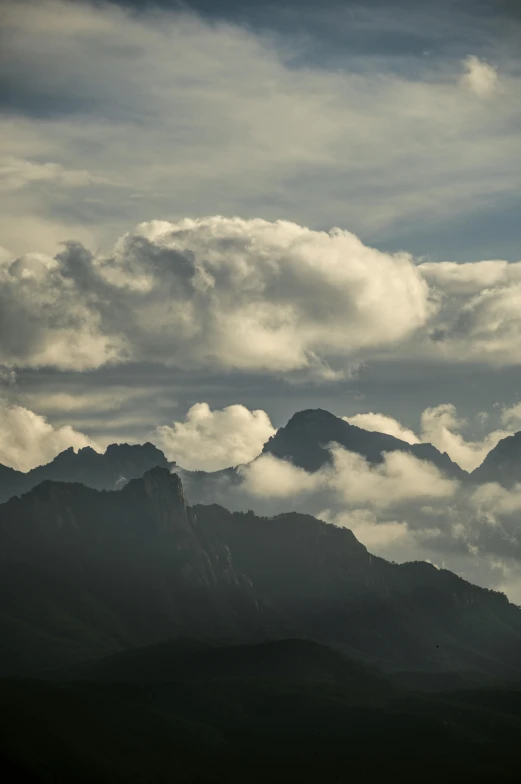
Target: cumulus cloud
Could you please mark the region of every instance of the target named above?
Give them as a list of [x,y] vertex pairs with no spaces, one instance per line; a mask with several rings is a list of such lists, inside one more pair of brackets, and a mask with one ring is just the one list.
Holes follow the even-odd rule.
[[433,298],[438,304],[435,317],[431,321],[427,329],[431,339],[431,348],[426,341],[422,344],[424,350],[432,355],[432,350],[440,356],[461,361],[480,361],[498,365],[519,364],[521,357],[521,262],[510,263],[500,260],[461,263],[449,262],[419,264],[418,269],[428,284]]
[[460,80],[460,84],[466,89],[482,98],[488,97],[497,92],[499,85],[499,78],[497,70],[495,67],[473,55],[469,55],[463,62],[464,72]]
[[[334,381],[369,357],[417,355],[452,360],[510,364],[521,362],[521,262],[417,263],[406,253],[388,254],[367,246],[348,230],[314,231],[288,221],[215,217],[143,223],[117,241],[111,252],[93,254],[79,243],[69,243],[54,258],[36,252],[13,258],[7,254],[0,255],[0,361],[4,366],[37,367],[84,370],[127,361],[149,361],[187,369],[204,367],[291,375],[295,379],[312,376]],[[393,422],[380,420],[374,427],[397,429]],[[401,432],[406,441],[415,436]]]
[[379,432],[394,436],[410,444],[416,444],[421,442],[418,436],[410,429],[405,427],[392,417],[379,413],[368,412],[368,413],[357,414],[350,417],[343,417],[343,419],[351,424],[366,430]]
[[175,223],[153,221],[124,236],[108,256],[94,256],[80,245],[70,243],[55,259],[33,253],[2,264],[0,275],[3,329],[0,358],[5,364],[83,369],[126,360],[151,360],[184,367],[208,366],[278,372],[308,369],[327,375],[326,357],[353,356],[364,350],[393,345],[424,324],[429,314],[428,289],[408,254],[386,254],[364,245],[354,234],[338,229],[326,232],[313,231],[285,221],[244,220],[237,218],[212,217]]
[[454,495],[458,486],[456,482],[444,478],[434,465],[403,452],[391,452],[385,454],[382,464],[372,465],[359,455],[335,446],[332,449],[333,469],[325,471],[328,484],[347,503],[358,506],[365,505],[381,508],[389,507],[411,500],[435,498],[446,499]]
[[240,472],[244,489],[251,494],[267,498],[293,497],[303,493],[325,493],[351,507],[366,507],[382,509],[421,499],[446,499],[452,497],[457,489],[457,482],[445,479],[435,466],[406,453],[394,452],[385,454],[383,462],[378,465],[369,464],[362,456],[348,451],[337,445],[331,445],[332,464],[314,473],[309,473],[285,461],[269,455],[262,455],[247,466],[241,467]]
[[76,431],[71,426],[54,427],[43,417],[26,408],[16,405],[10,405],[5,402],[0,402],[0,463],[22,471],[27,471],[39,465],[49,462],[60,452],[72,446],[75,450],[87,446],[91,446],[99,451],[99,447],[89,438],[83,434]]
[[241,490],[253,496],[265,499],[277,498],[287,498],[309,493],[324,488],[324,477],[320,474],[313,474],[293,465],[289,462],[277,458],[268,454],[259,457],[248,465],[239,467],[238,472],[242,481]]
[[276,432],[267,414],[261,410],[252,411],[241,405],[230,405],[221,410],[211,410],[207,403],[197,403],[191,407],[187,413],[184,421],[175,422],[170,426],[165,425],[157,428],[154,435],[154,440],[168,458],[188,470],[216,471],[220,469],[250,462],[260,453],[265,442]]
[[34,253],[0,265],[0,320],[2,337],[0,343],[0,361],[7,365],[40,367],[48,365],[62,369],[71,368],[81,370],[98,366],[122,356],[122,341],[117,337],[104,334],[101,311],[98,306],[95,285],[82,291],[83,271],[87,271],[87,265],[82,263],[84,258],[78,253],[75,258],[76,266],[67,267],[67,255],[54,259]]

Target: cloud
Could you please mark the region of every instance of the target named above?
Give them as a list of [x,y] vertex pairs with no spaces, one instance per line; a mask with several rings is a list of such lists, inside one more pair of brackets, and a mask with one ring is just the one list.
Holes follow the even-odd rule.
[[[81,274],[89,268],[90,258],[87,254],[76,253],[73,268],[67,269],[67,255],[54,259],[41,254],[34,253],[0,265],[0,320],[2,336],[0,344],[0,361],[7,366],[73,368],[81,370],[99,366],[110,361],[116,361],[122,354],[122,341],[118,336],[103,335],[102,315],[98,305],[95,287],[89,288]],[[88,288],[82,292],[82,283]]]
[[36,466],[49,462],[60,452],[72,446],[75,450],[87,446],[91,446],[99,451],[98,445],[85,435],[76,431],[69,426],[55,428],[43,417],[26,408],[16,405],[10,405],[2,401],[0,405],[0,463],[25,472]]
[[379,432],[391,435],[404,441],[410,444],[416,444],[421,442],[418,436],[410,429],[403,426],[395,419],[387,415],[377,413],[369,412],[367,413],[357,414],[350,417],[343,417],[343,419],[351,424],[366,430]]
[[500,417],[502,423],[510,433],[516,432],[521,430],[521,403],[517,403],[510,407],[502,407]]
[[285,461],[269,455],[262,455],[247,466],[241,467],[240,473],[245,491],[264,498],[279,498],[295,496],[312,492],[325,494],[344,505],[354,508],[365,506],[376,509],[382,509],[421,499],[450,499],[457,491],[457,482],[445,479],[435,466],[405,453],[397,452],[385,453],[382,464],[372,465],[359,455],[348,451],[337,445],[331,445],[332,464],[314,473],[309,473]]
[[464,72],[460,80],[460,84],[466,89],[480,97],[485,98],[490,96],[497,92],[500,84],[497,70],[495,67],[473,55],[469,55],[463,62]]
[[443,477],[436,467],[429,463],[402,452],[385,453],[382,464],[372,465],[359,455],[349,452],[337,446],[332,448],[333,468],[330,474],[326,468],[328,485],[347,503],[354,506],[366,505],[377,508],[386,508],[412,500],[427,499],[448,499],[456,493],[457,483]]
[[[92,253],[79,243],[69,243],[54,258],[37,252],[14,258],[7,253],[0,256],[0,297],[2,332],[0,363],[9,366],[84,370],[125,362],[154,362],[186,369],[205,368],[286,374],[296,380],[314,377],[336,381],[362,361],[387,357],[421,357],[449,361],[478,361],[493,365],[521,363],[521,264],[502,261],[418,263],[407,253],[387,253],[371,248],[348,230],[315,231],[291,222],[213,216],[204,218],[145,222],[121,237],[110,251]],[[390,421],[380,421],[378,427],[397,427]]]
[[94,175],[85,170],[68,170],[60,164],[50,161],[43,163],[36,162],[11,156],[0,157],[0,191],[16,191],[32,183],[43,182],[53,182],[66,187],[80,187],[98,183],[107,183],[107,179],[99,175]]
[[[343,418],[348,422],[368,430],[387,433],[411,444],[424,443],[431,443],[439,450],[448,454],[451,459],[467,471],[471,471],[482,463],[489,451],[495,447],[499,441],[512,433],[516,427],[521,425],[521,404],[508,408],[502,408],[501,419],[506,428],[491,431],[480,440],[467,440],[460,431],[469,424],[466,420],[458,417],[455,405],[447,403],[425,409],[421,416],[421,428],[419,436],[410,429],[405,427],[397,420],[389,416],[372,412]],[[483,427],[489,415],[481,411],[477,416]]]
[[[258,215],[270,220],[283,216],[298,223],[320,227],[348,223],[363,236],[374,236],[421,219],[424,226],[436,226],[440,219],[471,213],[487,199],[514,194],[520,186],[520,173],[511,163],[518,153],[517,110],[521,86],[518,76],[502,64],[502,76],[512,100],[497,100],[493,117],[487,104],[453,81],[452,64],[439,55],[418,67],[417,53],[404,56],[398,73],[395,54],[363,58],[343,46],[330,61],[313,62],[296,36],[255,32],[251,27],[206,20],[186,11],[145,8],[137,14],[111,3],[4,0],[2,7],[2,50],[11,67],[3,78],[7,107],[0,120],[0,144],[5,155],[36,171],[49,164],[63,172],[89,173],[90,180],[72,198],[60,175],[42,183],[38,178],[12,193],[1,216],[0,231],[9,233],[16,254],[35,249],[53,255],[57,240],[78,239],[88,226],[94,245],[106,243],[142,218],[210,214],[217,203],[224,214]],[[19,220],[49,222],[38,247]],[[426,23],[417,19],[417,34]]]
[[437,356],[449,361],[480,362],[498,366],[520,364],[521,357],[521,262],[507,262],[503,260],[487,260],[476,262],[459,263],[453,262],[426,262],[418,265],[418,270],[429,286],[431,298],[437,306],[422,338],[409,346],[410,351],[429,356]]
[[94,256],[79,244],[70,243],[55,258],[33,253],[3,264],[0,270],[2,317],[6,337],[0,346],[0,362],[31,367],[47,365],[82,370],[116,362],[146,360],[188,368],[209,366],[245,370],[284,372],[306,369],[328,376],[327,357],[350,357],[365,349],[393,345],[421,326],[429,314],[428,289],[408,254],[387,254],[365,246],[354,234],[338,229],[320,233],[285,221],[244,220],[219,216],[173,223],[153,221],[120,238],[111,254]]
[[241,490],[252,496],[267,499],[276,498],[286,498],[309,493],[322,488],[324,480],[322,475],[309,473],[302,469],[293,465],[289,462],[277,458],[271,455],[262,455],[248,465],[239,467],[238,472],[242,481]]
[[467,441],[458,431],[467,424],[465,420],[458,418],[455,406],[451,404],[442,404],[436,407],[426,408],[421,417],[422,441],[431,443],[440,451],[445,452],[457,463],[466,470],[471,471],[481,464],[490,450],[494,448],[500,440],[511,433],[505,430],[498,430],[488,433],[482,441]]
[[422,545],[420,539],[405,521],[381,519],[370,509],[354,509],[337,513],[324,509],[318,514],[318,518],[340,527],[350,528],[360,542],[365,545],[370,552],[388,559],[401,562],[409,560],[424,559],[425,552],[422,559]]
[[189,409],[184,422],[175,422],[170,426],[161,426],[156,429],[153,439],[169,459],[190,470],[216,471],[223,468],[249,462],[259,455],[265,442],[276,432],[267,414],[261,410],[251,411],[241,405],[230,405],[221,410],[211,410],[207,403],[197,403]]
[[492,525],[496,525],[499,518],[515,515],[521,510],[521,483],[516,484],[511,488],[507,489],[496,483],[485,483],[476,489],[471,496],[471,502],[476,510],[486,521]]

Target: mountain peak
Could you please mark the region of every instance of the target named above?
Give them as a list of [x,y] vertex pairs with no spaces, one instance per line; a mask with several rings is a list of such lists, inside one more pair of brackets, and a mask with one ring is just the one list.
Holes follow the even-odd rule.
[[307,409],[293,415],[286,425],[278,430],[264,445],[263,452],[288,461],[313,473],[332,460],[327,446],[331,443],[337,443],[345,449],[360,455],[371,463],[382,463],[384,452],[399,451],[406,452],[422,460],[427,460],[435,465],[449,477],[463,479],[467,474],[445,454],[440,453],[432,444],[410,444],[391,435],[362,429],[322,409]]
[[294,414],[289,420],[286,427],[294,426],[303,423],[313,423],[339,421],[337,420],[340,419],[325,409],[318,408],[314,409],[305,409]]

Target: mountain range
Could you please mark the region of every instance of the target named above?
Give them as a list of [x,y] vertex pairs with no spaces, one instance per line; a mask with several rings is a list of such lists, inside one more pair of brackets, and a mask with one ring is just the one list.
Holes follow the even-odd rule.
[[[400,451],[435,465],[446,477],[465,482],[497,482],[509,487],[521,478],[521,432],[504,438],[488,454],[482,465],[469,474],[430,443],[410,444],[391,435],[365,430],[349,423],[322,409],[309,409],[297,413],[265,443],[262,452],[288,461],[310,472],[318,471],[332,459],[327,445],[334,443],[362,456],[371,464],[381,463],[385,452]],[[168,460],[158,448],[149,442],[142,445],[110,444],[104,453],[98,453],[89,446],[75,452],[72,447],[59,454],[49,463],[35,468],[25,473],[0,464],[0,503],[27,492],[45,480],[68,482],[79,482],[95,489],[116,489],[132,479],[140,477],[152,467],[175,468],[189,485],[195,500],[211,493],[212,485],[224,477],[237,481],[237,467],[214,472],[187,471]]]
[[289,421],[286,426],[279,429],[264,445],[263,453],[287,460],[309,472],[316,472],[331,460],[330,454],[327,448],[328,444],[335,443],[352,452],[359,454],[372,464],[380,463],[385,452],[399,451],[408,453],[421,460],[429,461],[450,478],[464,479],[468,473],[452,461],[446,453],[442,453],[429,443],[410,444],[391,435],[366,430],[345,421],[322,409],[310,409],[296,413]]
[[[4,709],[0,721],[0,762],[8,780],[91,782],[249,781],[288,780],[312,775],[324,781],[397,775],[403,780],[435,780],[518,781],[517,740],[521,732],[521,611],[502,594],[473,585],[454,574],[424,562],[397,564],[372,555],[351,531],[296,512],[264,518],[249,512],[232,512],[215,503],[189,505],[183,485],[239,475],[234,468],[212,474],[181,471],[153,445],[122,445],[110,445],[104,453],[67,450],[50,463],[25,474],[6,468],[1,473],[0,522],[0,697]],[[385,451],[400,450],[434,463],[446,476],[464,481],[516,481],[518,435],[499,443],[471,478],[430,444],[410,445],[386,435],[361,430],[322,410],[297,413],[264,447],[264,451],[313,472],[329,461],[328,443],[335,442],[377,464]]]
[[301,637],[328,644],[389,671],[457,672],[461,669],[516,679],[521,673],[521,610],[508,602],[505,595],[474,586],[451,573],[422,562],[397,565],[371,555],[350,530],[329,525],[307,515],[289,514],[263,519],[251,513],[231,513],[218,505],[188,507],[179,477],[158,466],[116,491],[99,491],[77,483],[44,482],[25,495],[0,505],[0,629],[4,642],[0,657],[0,670],[5,674],[34,672],[172,638],[198,637],[239,641]]
[[66,482],[78,482],[97,489],[115,489],[132,479],[140,477],[151,468],[160,466],[170,469],[176,465],[168,461],[162,452],[152,444],[148,442],[142,445],[112,444],[108,446],[105,452],[100,454],[90,447],[81,448],[76,453],[72,447],[57,455],[50,463],[39,466],[27,472],[17,471],[9,467],[0,465],[0,504],[14,496],[24,494],[45,480],[52,480]]

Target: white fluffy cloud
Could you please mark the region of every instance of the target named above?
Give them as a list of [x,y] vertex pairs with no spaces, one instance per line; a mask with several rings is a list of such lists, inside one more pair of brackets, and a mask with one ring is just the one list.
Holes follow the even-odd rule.
[[[510,364],[521,363],[521,263],[493,261],[459,264],[450,262],[416,264],[407,253],[388,254],[367,246],[346,230],[314,231],[290,222],[215,216],[174,222],[150,221],[123,236],[109,253],[92,254],[78,243],[69,243],[55,259],[35,252],[16,258],[4,253],[0,257],[1,364],[14,367],[52,367],[81,370],[128,361],[148,361],[186,368],[203,367],[283,374],[306,373],[329,380],[349,371],[346,362],[357,363],[371,357],[417,355],[440,359]],[[357,423],[397,434],[392,420],[369,420],[367,413]],[[402,431],[403,440],[414,439],[413,433]]]
[[213,410],[205,403],[198,403],[190,408],[184,421],[158,427],[154,435],[155,442],[164,452],[168,459],[175,461],[184,469],[212,471],[249,462],[259,455],[265,442],[276,432],[267,414],[261,410],[251,411],[241,405],[231,405],[221,410]]
[[326,493],[347,506],[357,508],[365,506],[377,509],[382,509],[413,501],[451,498],[457,490],[457,483],[443,477],[436,467],[427,462],[419,460],[407,453],[395,452],[385,454],[383,462],[378,465],[372,465],[359,455],[348,451],[336,445],[331,445],[332,464],[314,473],[309,473],[271,455],[262,455],[250,464],[240,469],[244,489],[250,494],[264,498],[294,497],[304,493]]
[[0,341],[0,362],[9,365],[40,367],[48,365],[62,369],[69,368],[80,370],[95,367],[122,356],[123,342],[119,337],[105,334],[95,286],[89,287],[82,277],[84,273],[90,274],[87,268],[91,257],[77,259],[77,267],[68,268],[64,262],[34,253],[11,261],[5,261],[0,266],[0,317],[2,325],[2,337]]
[[27,471],[36,466],[49,462],[60,452],[72,446],[75,450],[88,446],[99,449],[93,441],[83,434],[76,431],[69,426],[55,428],[43,417],[24,407],[0,402],[0,463],[22,471]]
[[322,489],[324,485],[324,476],[318,473],[312,474],[288,462],[277,458],[270,454],[266,454],[259,457],[248,465],[239,467],[238,471],[242,481],[241,489],[252,496],[265,499],[294,497]]
[[391,435],[404,441],[410,444],[416,444],[421,442],[418,436],[410,429],[405,427],[392,417],[379,413],[368,412],[368,413],[357,414],[350,417],[343,417],[343,419],[353,425],[369,431],[374,431]]
[[409,454],[402,452],[392,452],[385,454],[383,462],[378,465],[370,465],[360,455],[349,452],[339,447],[332,447],[333,467],[331,471],[326,470],[327,483],[348,504],[358,506],[366,505],[378,508],[390,507],[410,500],[429,499],[446,499],[453,496],[457,488],[457,483],[443,477],[436,467]]
[[355,235],[337,228],[328,233],[313,231],[289,222],[213,217],[172,223],[154,221],[141,225],[117,243],[111,255],[94,257],[78,244],[70,244],[54,259],[33,253],[3,264],[0,270],[0,291],[4,328],[0,351],[0,361],[12,365],[70,367],[80,370],[129,359],[155,361],[186,367],[207,366],[278,372],[308,369],[327,374],[324,358],[354,356],[361,351],[395,344],[423,325],[429,314],[428,289],[408,254],[386,254],[365,246]]
[[521,262],[510,263],[498,260],[457,264],[453,262],[434,263],[430,262],[418,265],[418,269],[429,285],[432,296],[436,298],[438,309],[428,328],[438,355],[461,361],[482,361],[492,364],[519,364],[521,360]]
[[497,70],[495,67],[473,55],[469,55],[463,62],[464,72],[460,80],[462,86],[473,93],[482,98],[489,97],[497,91],[499,87],[499,78]]
[[467,424],[465,420],[458,418],[455,407],[451,404],[442,404],[435,407],[429,408],[424,411],[421,418],[422,440],[433,444],[440,451],[445,452],[464,469],[471,471],[481,464],[490,450],[495,447],[500,440],[510,434],[507,430],[496,430],[489,433],[480,441],[469,441],[458,431]]
[[[419,437],[410,429],[405,427],[397,420],[387,415],[372,412],[343,418],[348,422],[367,430],[387,433],[411,444],[424,442],[433,444],[439,451],[447,453],[451,459],[467,471],[471,471],[481,464],[490,450],[494,448],[499,441],[521,428],[521,404],[503,408],[500,417],[504,428],[492,430],[479,440],[468,440],[461,431],[468,425],[467,420],[459,417],[453,404],[441,404],[424,410],[421,416],[421,429]],[[484,411],[477,416],[483,426],[489,417]]]

